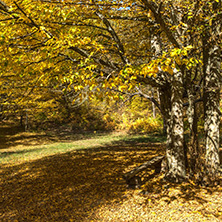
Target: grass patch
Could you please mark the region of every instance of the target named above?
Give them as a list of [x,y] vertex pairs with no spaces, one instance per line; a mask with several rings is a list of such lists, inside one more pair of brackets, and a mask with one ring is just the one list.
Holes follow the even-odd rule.
[[165,138],[159,135],[128,135],[124,133],[97,134],[97,135],[92,133],[85,135],[78,135],[77,138],[82,138],[75,141],[69,142],[58,142],[51,144],[44,145],[26,146],[26,145],[4,149],[0,149],[0,164],[19,164],[27,161],[31,161],[42,158],[44,157],[62,153],[69,152],[77,150],[85,149],[100,148],[114,144],[140,143],[144,143],[151,142],[149,143],[160,142],[164,142]]

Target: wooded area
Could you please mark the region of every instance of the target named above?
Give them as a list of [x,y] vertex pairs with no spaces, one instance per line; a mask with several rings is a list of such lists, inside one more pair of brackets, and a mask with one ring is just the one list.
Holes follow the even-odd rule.
[[[73,0],[58,1],[48,0],[0,0],[0,43],[1,47],[0,62],[0,116],[2,120],[10,115],[21,116],[21,124],[25,121],[28,128],[28,119],[31,114],[35,121],[37,112],[40,121],[47,112],[55,119],[65,120],[77,116],[82,121],[82,112],[87,114],[87,104],[94,104],[90,116],[98,116],[95,121],[99,121],[100,117],[96,111],[97,104],[105,106],[114,100],[131,101],[138,96],[150,101],[154,104],[152,113],[155,117],[155,111],[161,116],[167,136],[165,179],[172,182],[180,182],[193,177],[197,183],[205,184],[219,184],[220,168],[219,152],[220,140],[220,122],[221,118],[220,103],[221,79],[221,41],[222,5],[221,0],[152,1],[146,0],[131,1],[111,0],[87,0],[83,1]],[[200,145],[199,139],[202,134],[204,138],[204,145]],[[115,111],[111,110],[106,118],[110,118]]]

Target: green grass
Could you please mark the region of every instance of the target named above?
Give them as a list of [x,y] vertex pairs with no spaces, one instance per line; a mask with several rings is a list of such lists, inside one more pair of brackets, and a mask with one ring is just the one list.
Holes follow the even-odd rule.
[[61,153],[71,152],[77,150],[87,149],[100,148],[104,148],[116,144],[131,143],[129,144],[141,142],[142,143],[153,142],[151,143],[159,142],[164,143],[165,137],[157,135],[129,135],[121,133],[112,133],[108,134],[101,134],[97,135],[93,134],[85,136],[83,134],[83,139],[75,141],[63,142],[59,142],[47,145],[25,146],[14,147],[10,147],[6,149],[0,149],[0,164],[19,164],[25,162],[31,161],[45,157]]

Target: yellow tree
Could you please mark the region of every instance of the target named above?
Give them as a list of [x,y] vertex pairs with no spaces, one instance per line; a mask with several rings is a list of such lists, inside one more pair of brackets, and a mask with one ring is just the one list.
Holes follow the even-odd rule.
[[[160,106],[153,100],[159,107],[166,120],[167,132],[167,147],[166,151],[167,163],[166,179],[176,182],[186,179],[186,171],[184,141],[183,110],[184,102],[188,97],[188,118],[192,135],[195,160],[198,155],[198,150],[195,113],[195,102],[202,100],[196,96],[202,93],[203,82],[209,89],[214,83],[205,78],[208,70],[215,75],[215,81],[219,79],[216,75],[220,70],[219,65],[221,61],[217,59],[217,65],[213,62],[220,50],[220,45],[218,39],[220,32],[221,4],[220,0],[202,1],[154,1],[142,0],[134,1],[88,0],[84,1],[72,0],[61,1],[41,0],[37,1],[29,0],[12,1],[8,0],[4,2],[0,1],[1,17],[1,50],[4,54],[1,63],[9,67],[16,79],[21,72],[37,85],[46,87],[52,84],[54,88],[64,86],[66,91],[72,91],[82,97],[88,98],[95,94],[109,98],[113,96],[113,92],[121,92],[142,95],[140,84],[150,85],[159,89],[160,95]],[[214,136],[214,130],[207,138],[213,138],[214,143],[207,139],[207,149],[208,169],[215,175],[218,171],[218,135]],[[213,105],[209,103],[210,94],[204,93],[206,108],[206,118],[210,116],[218,107],[218,99]],[[212,37],[212,44],[207,44],[201,41],[205,31]],[[206,131],[212,128],[211,122],[206,119]],[[207,20],[208,28],[215,24],[216,30],[209,30],[204,24]],[[216,151],[212,156],[213,145],[216,144]],[[219,112],[215,117],[218,127]],[[205,52],[206,45],[213,49]],[[217,45],[214,50],[211,45]],[[211,164],[217,160],[215,165]],[[216,72],[213,67],[217,67]],[[6,72],[2,69],[1,73]],[[218,90],[216,94],[218,98]]]

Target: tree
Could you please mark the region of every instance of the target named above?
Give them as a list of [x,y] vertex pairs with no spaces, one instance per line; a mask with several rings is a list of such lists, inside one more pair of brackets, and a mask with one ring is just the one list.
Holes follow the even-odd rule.
[[221,55],[221,1],[210,1],[204,8],[206,13],[207,9],[210,13],[208,21],[205,24],[205,28],[203,33],[204,71],[204,89],[203,96],[204,100],[205,122],[204,126],[205,130],[206,138],[206,168],[209,180],[214,180],[218,173],[220,163],[219,156],[219,129],[221,113],[219,108],[220,104],[221,75],[221,62],[222,64]]
[[[218,158],[219,94],[220,68],[221,61],[218,55],[220,51],[221,15],[221,4],[220,0],[172,1],[150,1],[146,0],[130,1],[114,1],[108,0],[104,1],[88,0],[83,2],[78,0],[57,2],[44,0],[38,1],[25,0],[15,2],[7,1],[1,2],[1,39],[2,49],[6,56],[1,62],[11,67],[11,73],[23,73],[36,81],[36,85],[48,86],[53,81],[55,88],[64,84],[67,91],[73,91],[81,97],[89,98],[94,95],[112,98],[116,92],[142,95],[140,85],[150,85],[159,89],[161,105],[154,100],[153,101],[160,109],[166,121],[167,135],[167,166],[166,178],[171,181],[178,182],[186,179],[186,152],[184,146],[183,108],[186,100],[188,101],[187,115],[191,132],[193,148],[195,155],[190,165],[194,164],[198,156],[197,122],[195,104],[202,99],[196,96],[204,93],[205,115],[206,143],[206,159],[208,168],[213,176],[218,170]],[[208,35],[212,39],[211,44],[206,43]],[[215,121],[211,121],[214,114]],[[213,87],[213,92],[208,90]],[[215,28],[211,29],[213,23]]]

